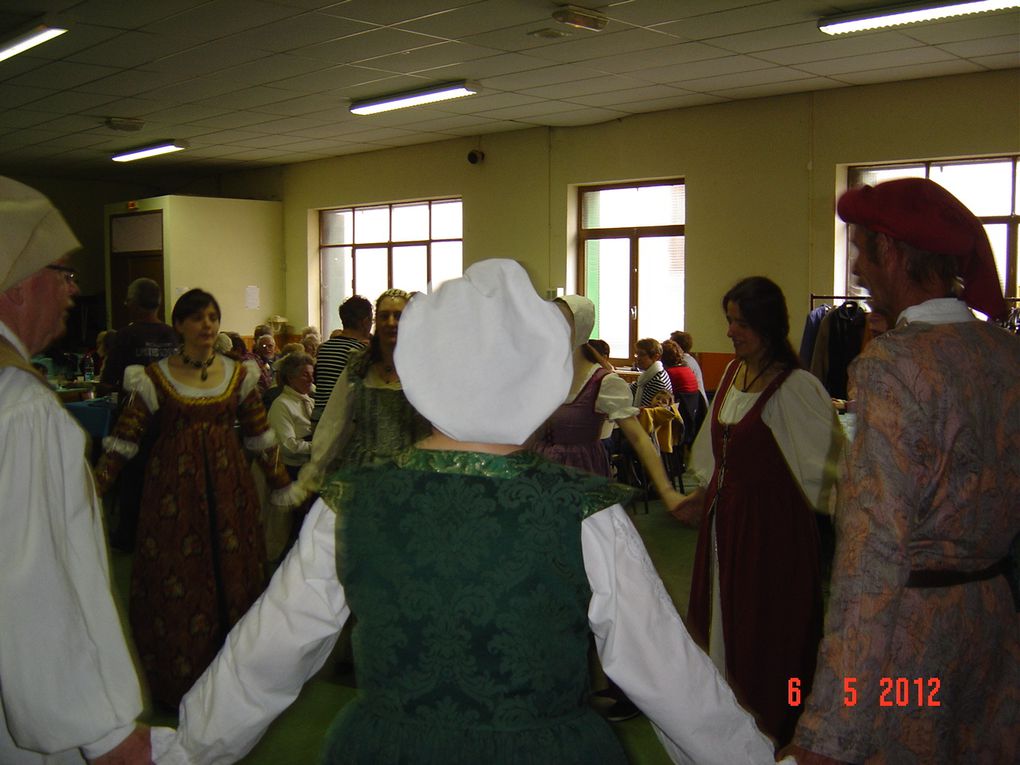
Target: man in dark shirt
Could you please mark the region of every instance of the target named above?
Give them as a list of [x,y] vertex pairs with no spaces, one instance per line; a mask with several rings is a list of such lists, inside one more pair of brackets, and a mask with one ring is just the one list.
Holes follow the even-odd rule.
[[122,392],[124,370],[131,365],[146,365],[171,355],[176,349],[179,343],[176,332],[168,325],[160,321],[157,314],[161,303],[162,289],[153,279],[140,278],[133,281],[128,288],[126,302],[132,321],[128,326],[118,331],[113,345],[103,367],[101,381],[103,392]]
[[319,346],[316,356],[314,406],[311,418],[313,423],[317,422],[328,401],[330,396],[352,353],[366,346],[369,342],[373,319],[371,302],[362,296],[355,295],[343,302],[339,307],[339,314],[343,328],[331,334],[330,338]]
[[[157,317],[162,295],[161,287],[152,279],[140,278],[133,281],[128,288],[126,302],[132,322],[126,327],[118,331],[112,348],[103,367],[101,379],[101,392],[118,392],[126,400],[123,388],[125,368],[132,365],[147,365],[170,355],[176,351],[179,344],[177,333]],[[133,551],[147,457],[159,429],[149,427],[140,445],[138,454],[126,464],[119,478],[117,492],[117,517],[111,537],[111,546],[123,551]]]

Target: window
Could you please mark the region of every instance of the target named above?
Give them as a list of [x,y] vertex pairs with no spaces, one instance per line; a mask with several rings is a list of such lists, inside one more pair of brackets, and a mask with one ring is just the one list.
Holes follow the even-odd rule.
[[629,360],[637,339],[649,337],[661,340],[668,337],[671,331],[683,328],[684,317],[685,211],[685,187],[682,179],[636,183],[593,186],[579,188],[578,266],[583,292],[595,304],[596,321],[592,337],[606,340],[616,361]]
[[337,307],[350,296],[359,294],[373,301],[385,290],[395,287],[409,292],[428,291],[445,281],[462,275],[462,203],[459,198],[322,210],[319,215],[320,257],[320,319],[325,335],[340,326]]
[[[1018,228],[1020,224],[1020,173],[1018,169],[1019,156],[997,158],[944,161],[925,161],[906,164],[850,167],[847,180],[851,187],[862,184],[872,185],[897,178],[912,177],[926,177],[940,184],[964,203],[982,222],[987,233],[995,258],[1001,286],[1006,297],[1017,297],[1020,293],[1020,273],[1018,269]],[[837,254],[837,275],[841,273],[846,295],[861,291],[854,283],[849,248]],[[837,280],[836,289],[840,291],[841,285]]]

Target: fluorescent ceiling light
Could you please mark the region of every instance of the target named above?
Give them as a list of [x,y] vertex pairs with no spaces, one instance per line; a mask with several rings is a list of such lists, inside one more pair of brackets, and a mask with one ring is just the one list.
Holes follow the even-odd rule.
[[128,151],[113,155],[111,159],[117,162],[127,162],[182,150],[187,149],[188,145],[182,141],[169,141]]
[[386,111],[415,106],[477,94],[480,89],[477,85],[466,81],[458,81],[437,86],[394,94],[389,96],[372,99],[353,101],[350,106],[350,113],[361,115],[368,115]]
[[64,28],[51,27],[46,25],[37,25],[28,31],[9,40],[0,41],[0,61],[10,58],[29,49],[69,31]]
[[968,2],[930,3],[916,3],[884,7],[871,10],[825,17],[819,20],[818,26],[821,31],[831,35],[842,34],[900,25],[940,20],[957,16],[977,13],[997,11],[1020,7],[1020,2],[1005,0],[973,0]]

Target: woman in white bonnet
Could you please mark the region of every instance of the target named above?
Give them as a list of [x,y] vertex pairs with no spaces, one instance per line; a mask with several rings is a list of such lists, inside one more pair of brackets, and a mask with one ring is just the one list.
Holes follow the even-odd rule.
[[323,763],[469,765],[515,763],[625,764],[627,759],[611,728],[588,704],[587,649],[593,632],[604,669],[647,714],[674,763],[773,763],[773,749],[684,628],[609,480],[552,463],[520,446],[565,398],[573,375],[568,325],[556,307],[538,297],[522,267],[512,260],[478,262],[430,295],[416,295],[403,315],[395,359],[408,400],[433,423],[434,433],[386,464],[341,470],[329,480],[269,588],[235,629],[217,659],[182,702],[179,730],[171,751],[158,753],[157,762],[225,763],[242,758],[326,659],[349,613],[359,617],[352,637],[359,682],[358,696],[341,710],[327,735]]

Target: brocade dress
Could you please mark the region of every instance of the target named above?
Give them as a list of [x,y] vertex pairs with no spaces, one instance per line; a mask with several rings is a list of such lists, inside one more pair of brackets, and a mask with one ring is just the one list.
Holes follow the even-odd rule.
[[225,382],[216,389],[200,390],[172,381],[166,359],[144,367],[129,367],[124,380],[133,395],[105,446],[107,450],[96,469],[97,486],[102,494],[111,484],[154,416],[160,419],[160,431],[147,463],[129,601],[130,622],[142,665],[154,699],[173,709],[216,654],[229,630],[265,588],[265,543],[260,518],[260,507],[247,460],[234,427],[239,420],[247,448],[257,452],[269,484],[277,489],[289,483],[257,389],[258,372],[252,364],[240,364],[226,358]]
[[591,594],[578,542],[581,521],[589,514],[612,504],[623,492],[601,479],[558,466],[524,452],[508,459],[473,453],[412,450],[401,457],[400,465],[339,472],[322,493],[330,507],[343,508],[338,525],[338,573],[357,621],[352,636],[360,695],[343,709],[329,732],[324,763],[378,765],[412,761],[421,765],[527,763],[570,765],[627,762],[611,727],[588,705],[588,604]]
[[709,658],[693,644],[628,516],[618,502],[620,489],[604,478],[565,467],[523,450],[507,455],[411,448],[396,456],[392,463],[340,471],[331,478],[266,591],[235,628],[217,658],[184,699],[173,746],[156,757],[157,765],[212,765],[240,760],[325,662],[350,614],[358,616],[352,639],[359,683],[358,696],[341,709],[327,736],[322,761],[333,765],[623,765],[627,760],[609,725],[588,704],[588,639],[593,634],[604,670],[646,714],[672,762],[705,765],[774,765],[773,748],[738,705]]

